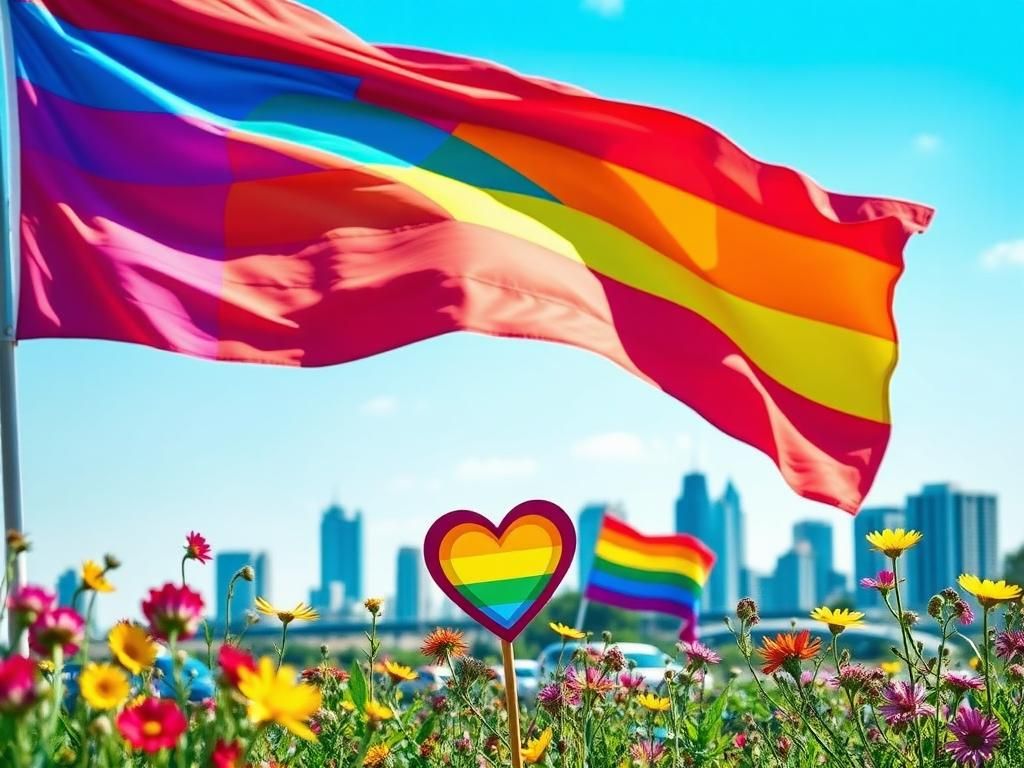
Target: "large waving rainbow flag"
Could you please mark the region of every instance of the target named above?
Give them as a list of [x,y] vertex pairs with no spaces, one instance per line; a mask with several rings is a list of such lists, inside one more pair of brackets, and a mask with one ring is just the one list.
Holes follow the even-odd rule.
[[602,99],[565,85],[522,76],[494,64],[446,54],[366,44],[320,14],[287,0],[4,0],[13,30],[20,136],[21,269],[18,338],[83,337],[126,341],[213,359],[310,366],[341,363],[456,330],[557,341],[597,352],[691,406],[714,425],[768,454],[799,493],[855,512],[873,480],[889,436],[888,382],[898,355],[891,301],[908,235],[925,229],[932,211],[907,202],[833,194],[794,171],[756,161],[706,125],[668,111]]
[[714,553],[695,537],[684,534],[651,536],[642,534],[614,516],[605,514],[594,551],[594,560],[583,592],[586,599],[631,610],[662,613],[682,618],[681,637],[685,640],[695,640],[701,599],[705,585],[716,558]]

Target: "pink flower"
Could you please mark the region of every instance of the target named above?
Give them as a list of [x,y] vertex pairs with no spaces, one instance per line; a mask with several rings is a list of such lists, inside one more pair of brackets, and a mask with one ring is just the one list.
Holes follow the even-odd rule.
[[641,741],[632,745],[629,750],[630,755],[633,760],[641,766],[654,766],[663,756],[665,752],[665,746],[661,743],[651,740],[647,741]]
[[622,687],[628,691],[636,691],[644,687],[646,682],[644,677],[638,674],[627,672],[623,672],[619,677],[619,682]]
[[935,708],[925,702],[926,692],[924,687],[918,684],[912,686],[907,680],[888,683],[882,690],[882,697],[885,703],[878,708],[888,724],[895,727],[903,726],[919,718],[935,715]]
[[985,688],[983,679],[970,673],[953,671],[947,671],[943,676],[943,682],[945,686],[954,691],[961,694],[971,690],[979,691]]
[[225,644],[221,646],[218,656],[218,663],[225,679],[233,687],[237,687],[240,681],[242,668],[251,671],[256,671],[256,663],[252,656],[246,652],[234,646]]
[[84,637],[84,621],[78,613],[71,608],[60,607],[39,615],[29,628],[29,646],[37,653],[47,656],[51,656],[56,648],[61,647],[65,657],[75,655]]
[[881,570],[875,578],[862,578],[859,583],[862,588],[878,590],[883,596],[896,587],[895,574],[891,571],[885,570]]
[[705,645],[697,641],[691,642],[681,642],[677,644],[678,649],[687,656],[688,662],[691,667],[700,667],[721,663],[721,656]]
[[588,690],[600,695],[604,695],[610,692],[615,686],[614,680],[610,678],[602,671],[594,667],[588,667],[582,675],[571,665],[566,672],[565,686],[568,690],[578,694]]
[[1008,630],[997,633],[995,640],[995,648],[997,656],[1009,662],[1016,661],[1024,661],[1024,631]]
[[242,747],[237,741],[227,742],[223,740],[218,740],[211,755],[211,764],[212,768],[241,768],[242,764]]
[[977,768],[992,758],[994,750],[1000,743],[1000,727],[997,719],[982,714],[976,710],[964,707],[949,725],[949,729],[956,738],[944,746],[945,750],[950,753],[959,765]]
[[198,560],[202,565],[211,560],[210,554],[211,550],[210,546],[202,535],[193,531],[188,534],[186,540],[185,555],[186,559]]
[[55,595],[43,587],[32,585],[26,585],[19,588],[9,596],[7,606],[13,615],[17,617],[22,626],[27,626],[34,622],[40,615],[53,609],[56,599]]
[[37,668],[35,662],[23,656],[14,655],[4,660],[0,660],[0,711],[8,713],[19,713],[25,710],[34,701],[36,692],[35,679]]
[[142,602],[142,610],[150,624],[151,633],[158,639],[168,640],[175,633],[178,640],[190,639],[197,631],[202,613],[203,603],[201,596],[184,585],[178,586],[168,582],[158,590],[150,590],[148,599]]
[[748,738],[746,734],[741,732],[734,735],[733,740],[733,746],[737,749],[744,749],[747,744]]
[[117,726],[124,739],[134,748],[152,754],[174,746],[187,726],[186,718],[173,699],[147,698],[140,703],[123,710],[117,717]]
[[566,707],[578,706],[581,702],[581,695],[579,691],[569,689],[564,683],[553,683],[543,686],[539,691],[537,697],[538,705],[553,715]]

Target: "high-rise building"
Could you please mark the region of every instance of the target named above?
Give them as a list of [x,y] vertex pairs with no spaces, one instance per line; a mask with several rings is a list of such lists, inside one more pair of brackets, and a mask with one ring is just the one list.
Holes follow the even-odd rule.
[[[907,528],[906,511],[897,507],[874,507],[862,509],[853,521],[853,546],[854,580],[855,586],[862,578],[873,578],[882,570],[888,570],[892,565],[883,554],[873,549],[865,538],[870,532],[887,529]],[[884,610],[884,605],[880,594],[873,590],[856,588],[854,592],[857,607],[863,610]],[[912,549],[903,557],[912,558],[914,553]]]
[[985,578],[999,577],[997,502],[996,495],[965,492],[947,483],[925,485],[919,494],[907,496],[907,526],[925,533],[920,543],[908,553],[914,555],[907,565],[910,595],[913,605],[921,607],[936,593],[948,586],[962,573],[973,573]]
[[618,505],[613,505],[603,502],[586,504],[579,512],[577,530],[577,557],[579,572],[579,587],[581,591],[585,588],[594,557],[597,541],[605,514],[608,513],[622,520],[626,519],[625,509]]
[[76,591],[79,585],[79,580],[78,573],[73,569],[67,569],[60,574],[56,582],[57,603],[59,606],[72,607],[72,602]]
[[764,611],[799,614],[809,612],[815,605],[815,563],[809,545],[804,541],[797,541],[791,550],[778,558],[776,568],[771,581],[770,594],[761,596],[765,603]]
[[248,551],[227,551],[217,553],[215,560],[216,607],[213,611],[222,623],[227,617],[227,598],[229,586],[234,575],[247,565],[253,568],[256,580],[250,582],[243,578],[235,580],[231,604],[230,621],[235,624],[244,620],[245,613],[253,607],[257,596],[270,600],[269,581],[269,557],[266,552],[256,553]]
[[745,565],[743,534],[743,516],[739,494],[730,480],[727,484],[722,497],[713,503],[709,496],[706,477],[702,473],[694,472],[684,475],[681,495],[675,504],[676,532],[694,535],[716,553],[716,561],[704,589],[702,604],[705,611],[716,613],[730,613],[741,595],[742,576]]
[[409,546],[398,549],[395,607],[394,618],[398,621],[418,622],[425,619],[427,615],[427,591],[423,558],[419,548]]
[[350,517],[340,505],[334,504],[325,510],[321,522],[320,533],[321,555],[321,577],[319,589],[310,594],[318,598],[315,606],[326,613],[345,609],[363,598],[362,575],[362,513],[358,510]]
[[805,542],[813,560],[814,584],[814,602],[819,605],[827,603],[834,588],[834,563],[833,530],[831,524],[821,521],[805,520],[795,524],[793,530],[794,542]]

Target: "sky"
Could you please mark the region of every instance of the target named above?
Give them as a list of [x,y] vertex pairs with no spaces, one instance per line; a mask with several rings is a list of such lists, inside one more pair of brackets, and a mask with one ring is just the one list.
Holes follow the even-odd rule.
[[[25,527],[35,544],[29,562],[30,580],[52,584],[61,570],[112,551],[125,563],[112,578],[119,590],[100,601],[100,623],[136,615],[145,589],[175,578],[186,532],[198,529],[219,549],[267,549],[272,559],[271,597],[288,604],[305,598],[319,575],[319,514],[332,501],[365,511],[366,585],[371,594],[393,594],[396,547],[420,542],[431,521],[452,508],[471,508],[496,519],[525,498],[549,498],[572,514],[592,499],[623,503],[632,522],[649,532],[669,532],[683,472],[698,468],[707,473],[715,495],[731,477],[743,497],[750,564],[766,572],[790,544],[792,522],[810,517],[835,523],[838,564],[847,569],[851,560],[850,517],[839,511],[795,496],[768,457],[713,430],[688,408],[595,355],[564,346],[456,334],[334,368],[299,370],[201,361],[139,347],[93,341],[32,341],[17,349]],[[761,159],[798,168],[832,191],[912,199],[938,209],[931,229],[910,241],[895,304],[902,356],[892,384],[893,439],[867,505],[897,504],[926,482],[943,481],[1000,495],[1000,545],[1005,552],[1024,544],[1024,479],[1020,459],[1024,265],[1024,73],[1018,54],[1024,11],[1022,2],[696,3],[680,0],[313,1],[314,5],[367,40],[439,49],[491,59],[531,74],[567,81],[611,98],[654,104],[704,120]],[[192,567],[191,581],[211,598],[213,566]]]

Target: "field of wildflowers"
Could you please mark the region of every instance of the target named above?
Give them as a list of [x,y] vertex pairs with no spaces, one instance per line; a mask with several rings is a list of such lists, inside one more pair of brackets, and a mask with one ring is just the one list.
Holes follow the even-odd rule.
[[[423,658],[452,672],[444,689],[409,691],[418,671],[387,657],[376,631],[383,601],[366,600],[369,629],[363,655],[341,668],[324,647],[320,664],[300,671],[284,663],[290,624],[319,618],[304,604],[286,610],[259,599],[253,608],[281,624],[276,653],[256,659],[246,648],[245,627],[213,640],[200,595],[188,586],[186,565],[207,562],[211,550],[201,535],[187,536],[180,579],[151,590],[140,605],[146,624],[118,623],[102,644],[89,641],[86,630],[97,600],[111,590],[117,558],[85,563],[74,608],[56,607],[53,593],[32,584],[11,589],[12,557],[8,559],[1,607],[17,624],[22,635],[0,660],[0,765],[4,768],[157,766],[167,768],[451,766],[471,768],[511,764],[504,694],[488,664],[470,656],[461,632],[438,627],[422,639]],[[752,629],[759,621],[757,604],[744,598],[730,624],[743,666],[723,671],[719,653],[699,643],[679,643],[669,655],[678,661],[655,686],[634,672],[608,633],[577,650],[585,634],[565,624],[549,624],[566,651],[533,700],[521,702],[524,763],[568,768],[636,766],[873,766],[1024,766],[1024,617],[1021,587],[967,575],[929,601],[927,620],[903,608],[900,556],[919,542],[920,532],[887,529],[870,535],[869,542],[888,557],[891,568],[860,584],[881,594],[902,639],[889,660],[876,666],[851,659],[842,632],[863,622],[862,613],[822,606],[812,613],[829,640],[796,630],[753,642]],[[177,646],[195,636],[204,637],[215,680],[197,677],[194,660]],[[932,622],[942,642],[934,656],[915,637],[916,624]],[[964,669],[947,650],[954,639],[974,650]],[[9,533],[8,550],[12,555],[29,547],[21,535]],[[252,569],[241,569],[234,579],[253,579]],[[26,637],[31,654],[17,652]]]

